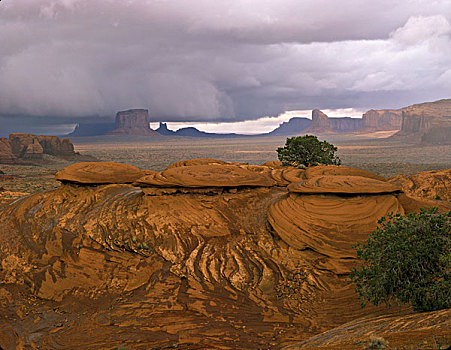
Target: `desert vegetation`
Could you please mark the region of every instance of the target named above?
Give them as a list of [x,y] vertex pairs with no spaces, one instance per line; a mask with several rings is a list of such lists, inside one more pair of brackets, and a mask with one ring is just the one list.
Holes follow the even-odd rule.
[[299,136],[288,138],[287,139],[284,147],[279,147],[277,150],[279,160],[286,166],[304,167],[313,166],[320,164],[327,165],[337,165],[341,164],[340,158],[334,154],[337,152],[337,147],[325,141],[320,141],[315,135],[306,135],[302,136]]
[[379,226],[369,237],[365,243],[357,243],[357,256],[363,263],[362,268],[352,268],[351,278],[356,284],[359,295],[363,302],[370,301],[374,304],[385,303],[389,305],[393,300],[405,303],[411,303],[415,311],[430,311],[448,308],[451,306],[451,213],[438,213],[437,208],[432,207],[427,209],[422,207],[419,212],[409,213],[405,216],[400,214],[384,216],[378,222]]

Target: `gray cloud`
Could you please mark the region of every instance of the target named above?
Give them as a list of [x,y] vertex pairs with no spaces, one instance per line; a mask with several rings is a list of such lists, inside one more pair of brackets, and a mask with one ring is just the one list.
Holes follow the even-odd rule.
[[413,103],[450,96],[451,56],[451,2],[423,0],[388,1],[336,0],[244,0],[234,1],[140,0],[109,1],[101,0],[2,0],[0,7],[0,115],[51,117],[65,125],[84,116],[114,116],[116,111],[131,108],[149,108],[154,120],[179,121],[229,121],[251,119],[295,109],[360,107],[365,108],[399,107]]

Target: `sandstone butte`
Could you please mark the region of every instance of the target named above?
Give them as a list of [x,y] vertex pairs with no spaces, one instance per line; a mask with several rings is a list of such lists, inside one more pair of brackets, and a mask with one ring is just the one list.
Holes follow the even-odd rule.
[[398,131],[390,137],[394,139],[425,143],[426,144],[451,144],[451,99],[445,99],[436,101],[417,104],[395,110],[391,109],[381,110],[370,110],[363,114],[362,118],[330,118],[324,113],[318,109],[312,110],[312,120],[310,126],[302,131],[303,134],[318,134],[348,132],[357,133],[362,133],[384,131]]
[[131,110],[121,111],[116,114],[115,125],[114,129],[106,133],[106,135],[126,135],[149,136],[159,136],[160,134],[154,130],[150,128],[150,118],[149,113],[147,109],[129,109]]
[[56,136],[42,135],[37,135],[25,133],[11,133],[8,138],[0,138],[0,164],[8,164],[36,162],[44,160],[49,161],[49,159],[44,157],[45,155],[70,160],[94,160],[94,158],[89,156],[83,156],[74,151],[74,146],[68,138],[60,138]]
[[[370,306],[362,310],[353,288],[347,279],[349,268],[357,264],[352,244],[364,240],[375,227],[378,218],[391,212],[404,214],[432,204],[444,211],[450,210],[450,203],[410,196],[408,187],[361,170],[339,166],[319,166],[305,170],[282,166],[276,161],[260,166],[228,163],[210,159],[198,159],[176,163],[161,172],[141,170],[129,165],[110,163],[81,163],[72,165],[57,173],[56,178],[63,184],[57,189],[24,197],[0,207],[0,324],[0,348],[5,349],[280,349],[302,349],[320,346],[324,349],[363,349],[361,344],[372,334],[384,337],[391,345],[433,342],[433,337],[449,337],[451,313],[449,309],[431,313],[414,313],[407,307],[390,309]],[[422,183],[436,173],[413,177]]]

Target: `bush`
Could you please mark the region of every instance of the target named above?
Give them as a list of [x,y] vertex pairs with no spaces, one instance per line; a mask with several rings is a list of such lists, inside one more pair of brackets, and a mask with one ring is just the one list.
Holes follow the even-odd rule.
[[392,300],[397,300],[403,303],[411,303],[415,311],[430,311],[451,307],[451,239],[451,211],[446,214],[437,214],[438,208],[422,209],[417,213],[410,213],[405,216],[389,214],[387,218],[383,217],[378,221],[379,226],[369,237],[365,244],[360,243],[356,245],[358,259],[362,260],[363,266],[359,269],[353,268],[350,277],[356,284],[356,289],[364,307],[366,301],[370,301],[376,305],[383,302],[389,305]]
[[339,158],[335,154],[337,148],[333,145],[325,141],[319,141],[317,137],[312,135],[306,135],[304,136],[299,136],[287,138],[285,146],[277,149],[278,157],[282,164],[300,167],[301,166],[314,166],[320,164],[330,165],[331,164],[338,165],[341,163]]

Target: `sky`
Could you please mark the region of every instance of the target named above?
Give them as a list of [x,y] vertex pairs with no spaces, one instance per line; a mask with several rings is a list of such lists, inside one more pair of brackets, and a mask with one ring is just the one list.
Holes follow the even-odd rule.
[[368,109],[400,108],[411,104],[451,97],[451,0],[439,0],[200,0],[2,0],[0,6],[0,134],[11,131],[24,131],[50,134],[68,132],[78,122],[113,120],[117,111],[133,108],[148,108],[153,122],[166,121],[172,127],[196,125],[207,131],[230,132],[268,130],[291,115],[303,116],[312,109],[328,110],[331,117],[341,116],[346,108],[352,117]]

